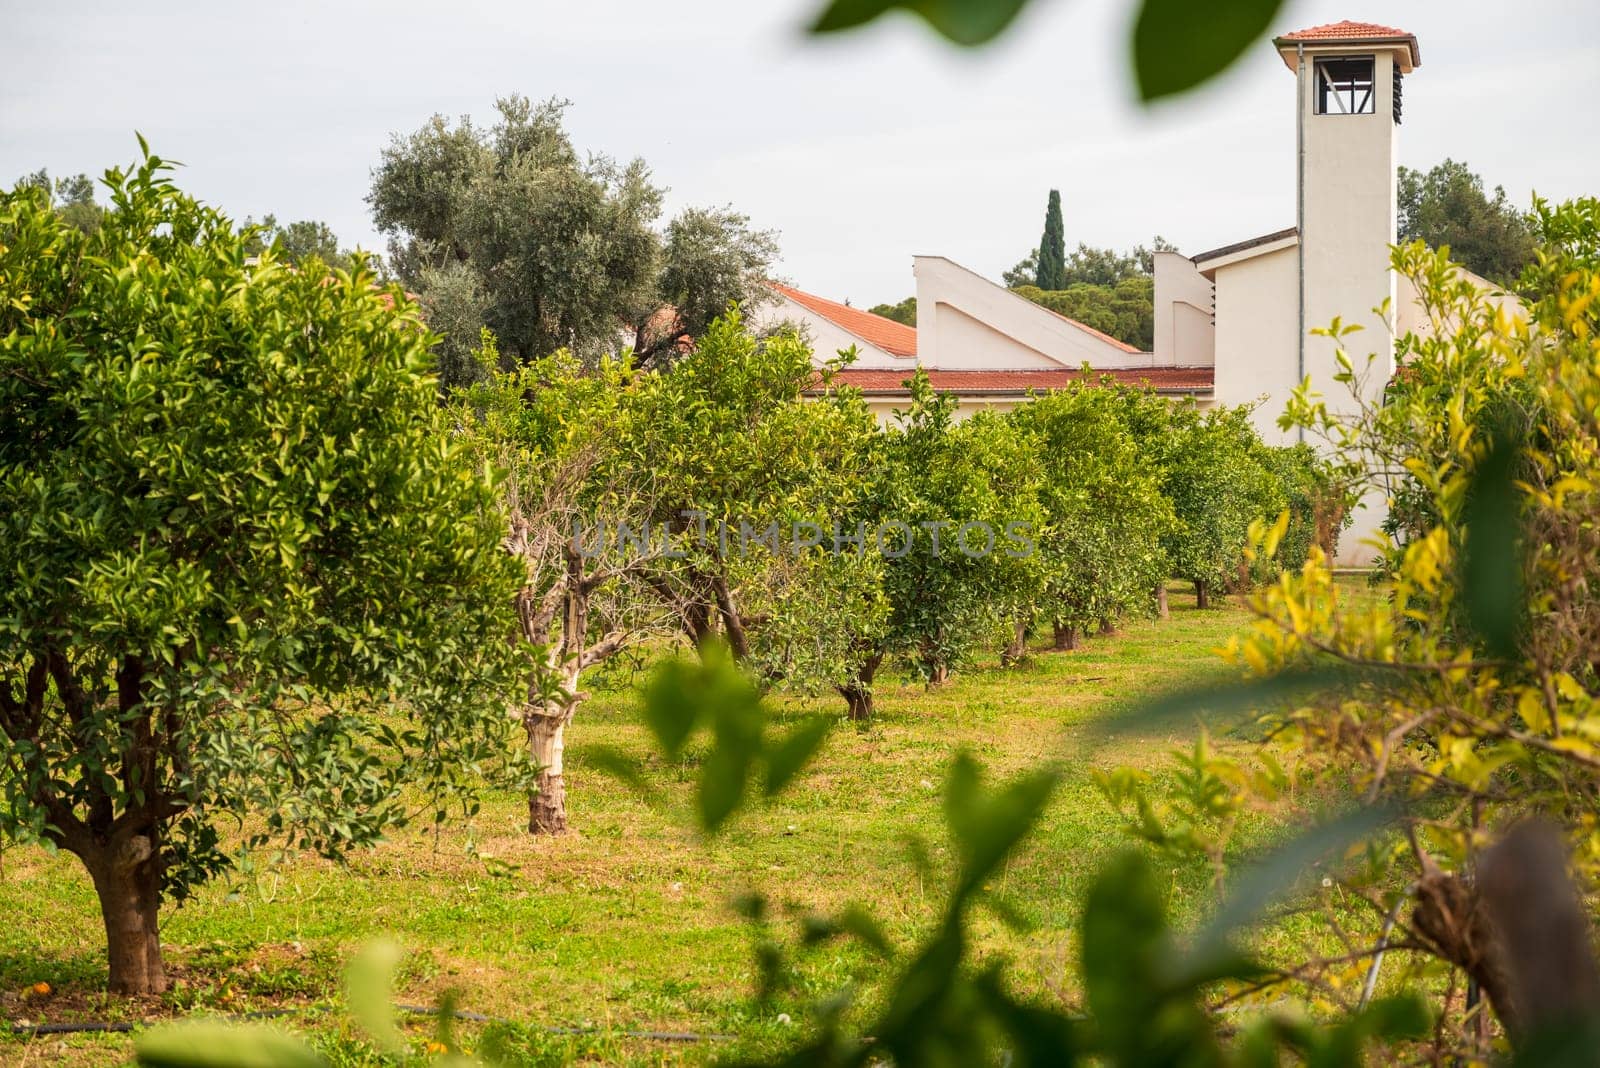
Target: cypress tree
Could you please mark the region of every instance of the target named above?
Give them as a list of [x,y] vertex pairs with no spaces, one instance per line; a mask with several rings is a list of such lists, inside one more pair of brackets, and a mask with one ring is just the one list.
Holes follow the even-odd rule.
[[1051,189],[1049,196],[1038,260],[1036,283],[1041,290],[1050,291],[1065,289],[1065,242],[1059,190]]

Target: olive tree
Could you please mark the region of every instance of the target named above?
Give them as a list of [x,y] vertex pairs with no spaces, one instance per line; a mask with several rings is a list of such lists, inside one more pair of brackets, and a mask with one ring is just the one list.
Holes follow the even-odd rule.
[[0,830],[75,854],[92,878],[105,923],[112,991],[149,994],[166,988],[158,928],[159,903],[179,900],[230,863],[218,821],[249,816],[244,846],[271,838],[330,854],[371,841],[405,815],[396,794],[403,781],[451,775],[452,759],[502,748],[505,716],[496,696],[514,583],[493,486],[463,463],[440,423],[426,332],[401,292],[379,290],[369,274],[290,271],[269,255],[254,268],[230,219],[179,192],[149,151],[132,170],[107,172],[111,203],[99,227],[86,234],[61,218],[38,189],[0,192],[0,572],[0,790]]
[[487,376],[455,397],[451,409],[478,461],[505,472],[506,548],[519,564],[523,581],[515,602],[520,638],[534,654],[519,714],[537,772],[529,798],[529,833],[558,835],[568,828],[564,766],[565,731],[585,697],[582,675],[636,643],[666,630],[666,616],[643,579],[662,547],[647,528],[658,479],[652,466],[636,463],[631,443],[639,412],[639,384],[627,362],[608,358],[588,368],[566,350],[507,372],[496,370],[499,351],[486,330],[477,357]]
[[508,363],[537,360],[563,348],[592,359],[632,343],[636,366],[668,363],[732,303],[766,299],[765,279],[777,254],[776,237],[731,208],[689,208],[658,228],[665,190],[655,184],[643,159],[619,163],[603,155],[580,153],[564,127],[565,102],[553,99],[537,104],[515,95],[496,101],[496,124],[485,128],[464,117],[454,125],[437,115],[410,135],[393,137],[375,169],[369,199],[377,228],[389,238],[391,264],[403,282],[416,292],[445,339],[444,385],[469,384],[480,371],[465,355],[477,345],[480,327],[491,328]]

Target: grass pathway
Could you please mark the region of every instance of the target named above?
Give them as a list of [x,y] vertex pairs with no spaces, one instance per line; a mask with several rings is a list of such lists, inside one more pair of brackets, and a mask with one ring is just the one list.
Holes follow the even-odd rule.
[[[1020,988],[1046,994],[1072,990],[1073,920],[1089,874],[1127,839],[1091,781],[1094,764],[1162,767],[1171,748],[1192,744],[1193,730],[1123,738],[1092,756],[1085,752],[1085,727],[1166,689],[1229,677],[1213,650],[1247,620],[1233,605],[1201,613],[1176,593],[1170,621],[1133,623],[1070,654],[1042,651],[1015,669],[982,664],[935,692],[907,684],[882,690],[877,723],[862,731],[840,724],[817,760],[778,803],[741,816],[725,835],[707,844],[686,827],[689,769],[653,761],[628,688],[597,691],[569,733],[567,779],[575,835],[535,841],[521,832],[526,806],[515,796],[490,797],[472,831],[455,827],[440,836],[410,830],[342,866],[306,857],[203,892],[165,917],[163,936],[180,987],[158,1004],[105,1004],[100,922],[89,882],[76,861],[31,848],[9,850],[0,864],[0,1003],[8,1020],[138,1017],[191,1007],[233,1011],[336,999],[342,962],[363,940],[389,933],[410,951],[402,976],[401,1000],[429,1004],[445,989],[457,989],[464,1009],[549,1025],[732,1033],[744,1049],[765,1047],[785,1034],[774,1009],[753,1008],[751,933],[729,904],[737,895],[759,889],[788,917],[863,902],[903,942],[921,933],[941,900],[942,883],[912,860],[915,841],[939,870],[943,841],[938,788],[952,753],[970,749],[997,778],[1046,761],[1061,761],[1065,777],[1040,832],[1003,874],[998,889],[1033,923],[1022,935],[985,920],[977,933],[985,952],[1010,955]],[[614,1038],[555,1038],[529,1028],[512,1036],[527,1063],[702,1060],[706,1047],[666,1046]],[[0,1040],[0,1063],[115,1064],[127,1055],[126,1036]],[[668,800],[664,812],[602,774],[588,757],[601,744],[636,755]],[[864,957],[850,946],[834,946],[808,958],[802,978],[816,996],[867,973]],[[358,1042],[331,1019],[319,1025],[325,1047],[342,1063],[366,1063]],[[1204,871],[1174,872],[1180,895],[1204,885]],[[780,715],[797,716],[831,703],[790,701]],[[56,992],[42,1003],[20,992],[42,980]]]

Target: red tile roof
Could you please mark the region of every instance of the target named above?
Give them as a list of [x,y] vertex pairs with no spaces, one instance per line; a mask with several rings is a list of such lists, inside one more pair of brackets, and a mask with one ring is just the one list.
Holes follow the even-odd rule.
[[1275,39],[1275,43],[1292,42],[1382,41],[1387,40],[1405,41],[1408,45],[1413,66],[1420,64],[1419,46],[1415,35],[1400,29],[1373,23],[1346,20],[1341,22],[1320,25],[1282,35]]
[[[927,370],[930,383],[936,390],[964,394],[1022,394],[1030,390],[1044,391],[1063,388],[1085,377],[1083,370],[1063,367],[1027,370]],[[1159,392],[1209,392],[1213,387],[1214,369],[1210,367],[1140,368],[1092,369],[1089,376],[1109,376],[1120,384],[1134,386],[1145,385]],[[834,383],[856,387],[866,394],[906,395],[908,391],[904,383],[910,378],[910,371],[845,368],[835,374]]]
[[872,345],[895,356],[915,356],[917,349],[917,335],[915,329],[892,320],[777,283],[768,283],[770,288]]

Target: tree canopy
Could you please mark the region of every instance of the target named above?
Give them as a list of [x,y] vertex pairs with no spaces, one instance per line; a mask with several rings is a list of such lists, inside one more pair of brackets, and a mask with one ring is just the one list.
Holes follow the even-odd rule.
[[89,233],[98,227],[104,210],[96,201],[93,180],[84,173],[58,180],[52,180],[44,168],[18,180],[18,187],[28,186],[42,190],[65,222],[84,233]]
[[42,841],[77,855],[94,880],[107,932],[112,990],[145,993],[165,988],[156,909],[230,865],[217,821],[253,815],[247,840],[277,840],[330,853],[371,841],[405,814],[396,797],[401,782],[448,774],[452,756],[495,741],[506,722],[493,697],[515,578],[499,545],[504,532],[493,484],[465,465],[439,419],[427,332],[400,291],[379,289],[370,273],[291,270],[271,257],[255,268],[231,220],[180,192],[149,153],[130,171],[107,172],[112,206],[90,234],[62,219],[41,189],[25,185],[0,193],[0,534],[0,747],[5,762],[0,827],[10,837]]
[[329,265],[348,259],[351,253],[340,250],[337,237],[326,223],[315,220],[299,220],[280,226],[274,214],[266,214],[259,224],[247,218],[243,227],[246,232],[245,247],[256,255],[270,247],[282,261],[291,265],[298,265],[314,257]]
[[1125,252],[1080,243],[1064,260],[1053,286],[1046,285],[1041,249],[1035,249],[1002,276],[1004,284],[1026,298],[1147,352],[1152,347],[1154,330],[1153,257],[1155,252],[1175,250],[1173,245],[1158,235],[1149,246],[1139,245]]
[[484,326],[494,331],[501,355],[511,362],[526,362],[565,348],[587,359],[631,342],[642,365],[671,358],[731,303],[757,302],[777,245],[774,237],[731,208],[691,208],[657,230],[664,190],[653,183],[643,159],[621,164],[604,155],[581,155],[562,125],[566,102],[553,99],[537,104],[515,95],[498,101],[495,125],[479,128],[466,116],[454,125],[437,114],[413,134],[395,136],[382,153],[369,197],[378,229],[388,236],[392,266],[407,287],[420,295],[430,321],[445,336],[439,369],[447,386],[473,379],[477,367],[469,357]]
[[1526,217],[1510,203],[1503,187],[1495,186],[1492,197],[1486,193],[1483,179],[1463,163],[1448,158],[1425,172],[1401,166],[1398,172],[1398,236],[1402,243],[1420,239],[1436,249],[1448,247],[1452,259],[1483,277],[1503,285],[1511,285],[1534,258],[1534,239]]
[[917,300],[915,296],[910,296],[896,304],[879,304],[868,309],[870,313],[884,317],[908,326],[916,327],[916,314]]
[[1041,290],[1058,290],[1066,286],[1065,235],[1059,190],[1052,189],[1049,193],[1043,231],[1038,249],[1034,282]]

